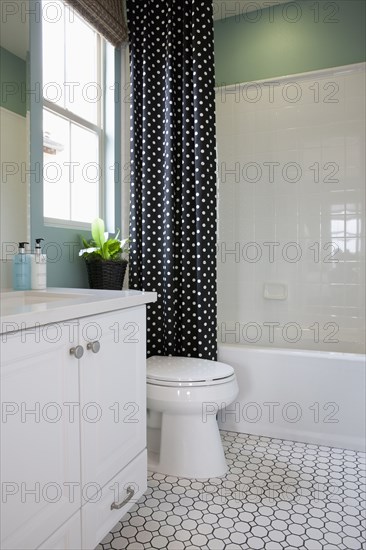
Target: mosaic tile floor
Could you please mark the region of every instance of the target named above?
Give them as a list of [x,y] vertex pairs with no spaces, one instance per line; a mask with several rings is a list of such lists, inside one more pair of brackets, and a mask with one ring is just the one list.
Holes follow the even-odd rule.
[[98,546],[98,550],[122,549],[137,550],[162,549],[174,550],[203,549],[215,550],[256,549],[273,550],[292,549],[315,550],[366,550],[365,533],[366,514],[365,503],[365,453],[222,431],[222,437],[229,468],[228,474],[222,479],[216,478],[203,482],[155,474],[150,474],[147,492],[122,519]]

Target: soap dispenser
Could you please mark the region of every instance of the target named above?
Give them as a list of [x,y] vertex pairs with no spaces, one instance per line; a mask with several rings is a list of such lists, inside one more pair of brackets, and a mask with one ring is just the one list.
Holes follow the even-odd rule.
[[14,256],[13,261],[13,290],[31,290],[31,261],[30,254],[26,254],[25,246],[29,242],[19,242],[18,254]]
[[42,254],[41,247],[41,242],[45,239],[41,238],[35,238],[35,247],[34,254],[31,255],[31,286],[32,290],[42,290],[46,289],[47,283],[46,277],[47,263],[47,258],[45,254]]

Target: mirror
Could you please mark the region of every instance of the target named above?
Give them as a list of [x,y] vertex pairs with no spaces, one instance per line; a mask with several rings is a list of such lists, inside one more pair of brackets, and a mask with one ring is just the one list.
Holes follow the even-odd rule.
[[28,0],[3,0],[1,8],[0,33],[0,82],[1,86],[0,103],[0,153],[1,175],[0,206],[0,228],[1,258],[0,285],[3,289],[12,287],[11,276],[11,264],[12,256],[17,248],[16,243],[20,241],[29,241],[30,234],[29,219],[29,189],[27,173],[27,167],[29,152],[29,115],[26,103],[27,62],[29,47],[29,31]]

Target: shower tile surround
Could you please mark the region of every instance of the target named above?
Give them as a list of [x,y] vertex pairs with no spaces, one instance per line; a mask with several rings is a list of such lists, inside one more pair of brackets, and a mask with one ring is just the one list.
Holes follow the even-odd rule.
[[[365,169],[364,161],[365,141],[365,64],[361,64],[249,84],[216,88],[219,199],[218,274],[219,340],[223,342],[337,351],[362,351],[364,344],[365,310]],[[287,285],[288,296],[287,300],[268,300],[263,297],[264,283],[279,283]],[[274,328],[274,338],[270,341],[269,328],[262,325],[271,322],[280,324]],[[290,323],[286,339],[282,330],[286,323]]]
[[199,549],[219,550],[252,549],[276,550],[300,548],[304,550],[363,550],[365,546],[365,453],[223,431],[221,433],[229,468],[225,477],[204,482],[154,474],[150,475],[146,493],[103,540],[96,550],[124,549],[135,550],[166,549],[170,550]]

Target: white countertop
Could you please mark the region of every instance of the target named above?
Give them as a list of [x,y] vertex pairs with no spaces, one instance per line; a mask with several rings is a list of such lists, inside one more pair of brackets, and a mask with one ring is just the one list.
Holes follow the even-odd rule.
[[123,291],[65,288],[49,288],[42,291],[1,291],[0,306],[0,333],[9,332],[31,328],[36,326],[108,312],[119,310],[149,303],[156,301],[158,295],[154,292],[146,292],[131,290]]

